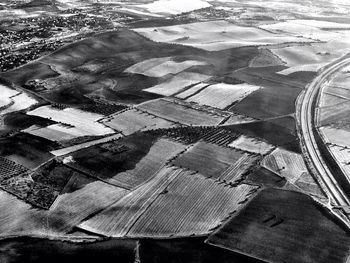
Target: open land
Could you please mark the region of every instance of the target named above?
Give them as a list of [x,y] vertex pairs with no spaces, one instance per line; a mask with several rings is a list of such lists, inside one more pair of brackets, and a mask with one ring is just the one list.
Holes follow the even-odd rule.
[[326,1],[276,0],[263,1],[183,0],[93,1],[71,0],[2,0],[0,7],[0,262],[70,262],[80,260],[85,262],[108,261],[108,255],[119,262],[185,262],[192,263],[215,262],[309,262],[345,263],[349,261],[350,190],[350,88],[349,61],[350,4],[343,0]]

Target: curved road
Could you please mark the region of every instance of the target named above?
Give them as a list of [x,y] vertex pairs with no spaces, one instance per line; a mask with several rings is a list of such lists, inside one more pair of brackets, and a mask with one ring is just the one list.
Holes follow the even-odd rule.
[[324,189],[330,201],[331,208],[335,206],[346,207],[350,206],[350,201],[348,195],[349,193],[344,193],[340,186],[322,157],[315,138],[314,132],[318,132],[314,128],[315,108],[314,106],[323,85],[332,75],[350,63],[350,58],[347,56],[328,65],[313,81],[307,88],[304,94],[300,97],[298,102],[296,116],[299,127],[299,135],[301,140],[303,155],[307,158],[311,171],[319,178]]

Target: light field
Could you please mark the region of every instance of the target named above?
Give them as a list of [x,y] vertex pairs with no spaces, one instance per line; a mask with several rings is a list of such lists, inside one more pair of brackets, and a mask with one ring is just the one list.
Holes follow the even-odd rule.
[[[4,106],[2,110],[0,108],[0,115],[2,115],[13,112],[24,110],[38,103],[37,102],[37,101],[25,93],[17,93],[16,95],[9,97],[3,97],[4,99],[3,103],[7,103],[6,105],[2,105]],[[1,103],[1,99],[0,99],[0,105]],[[0,90],[0,92],[2,91],[4,90]],[[8,94],[10,93],[12,92],[8,92]],[[5,93],[7,93],[6,90]],[[1,96],[3,96],[2,93]]]
[[110,134],[115,132],[111,129],[106,127],[103,124],[96,122],[105,116],[97,114],[86,112],[77,109],[71,108],[67,108],[62,110],[54,108],[50,106],[43,106],[27,113],[29,115],[37,116],[48,119],[54,120],[54,121],[70,125],[76,128],[72,130],[73,134],[79,132],[85,135],[97,136]]
[[234,85],[222,83],[211,85],[200,92],[198,94],[194,95],[186,100],[190,102],[195,102],[202,105],[206,105],[217,108],[224,109],[247,96],[251,93],[259,89],[260,87],[252,85],[246,84],[236,84]]
[[224,125],[229,125],[236,124],[247,123],[252,122],[258,120],[251,117],[246,116],[236,113],[235,113],[229,117],[224,123]]
[[122,134],[118,133],[110,136],[95,140],[84,143],[79,144],[71,146],[56,150],[49,152],[52,154],[56,156],[63,156],[82,149],[90,147],[95,145],[105,143],[114,140],[116,140],[122,137]]
[[85,133],[78,129],[74,127],[65,126],[61,124],[54,124],[43,128],[35,125],[28,128],[22,131],[27,133],[47,139],[53,141],[57,141],[57,142],[69,140],[79,137],[84,136],[91,135]]
[[228,145],[230,147],[245,151],[262,155],[266,154],[275,148],[276,147],[272,145],[255,138],[246,136],[245,135],[241,135],[240,137]]
[[179,92],[185,88],[191,85],[197,84],[197,83],[208,80],[211,77],[206,75],[195,73],[187,72],[183,72],[176,75],[174,76],[162,83],[157,85],[150,88],[144,89],[143,91],[154,93],[165,96],[169,96],[174,95],[174,94]]
[[281,176],[285,178],[293,184],[303,173],[308,172],[308,171],[301,154],[294,153],[280,148],[278,148],[269,155],[264,158],[262,162],[262,166],[268,169],[273,171]]
[[303,25],[308,26],[316,27],[322,29],[349,29],[350,31],[350,25],[345,23],[339,23],[326,21],[318,20],[300,20],[296,19],[298,20],[293,20],[294,23]]
[[327,43],[315,43],[307,45],[297,46],[289,46],[281,48],[274,49],[270,50],[283,61],[284,61],[289,68],[278,72],[281,74],[287,75],[295,72],[302,71],[317,71],[327,64],[336,59],[339,58],[349,52],[350,50],[348,41],[338,40],[334,40]]
[[312,42],[312,40],[317,41],[328,41],[340,38],[343,34],[335,32],[322,30],[317,27],[298,23],[295,23],[293,19],[285,22],[279,22],[272,24],[261,25],[260,28],[276,33],[281,34],[285,34],[292,35],[296,37],[300,37],[300,42]]
[[205,83],[204,83],[200,83],[196,85],[195,85],[180,93],[174,96],[181,99],[186,99],[186,98],[191,96],[208,86],[210,85]]
[[[245,46],[251,46],[277,44],[295,42],[310,42],[310,40],[303,38],[290,36],[286,34],[274,34],[258,28],[238,26],[225,21],[212,21],[208,22],[198,22],[194,23],[171,26],[144,28],[133,29],[137,32],[154,41],[186,45],[210,51],[216,51]],[[201,32],[207,32],[204,34]]]
[[172,101],[161,99],[157,99],[159,100],[154,100],[146,103],[140,104],[137,108],[143,111],[145,111],[170,121],[187,125],[216,125],[220,123],[224,118],[224,117],[212,114],[199,110],[193,108],[189,106],[186,106]]
[[138,219],[156,199],[158,195],[162,193],[175,178],[181,173],[181,169],[170,168],[166,167],[157,173],[157,175],[150,181],[130,193],[111,206],[95,216],[81,223],[79,227],[88,231],[112,237],[122,237],[126,236],[128,232]]
[[[319,128],[320,132],[322,133],[326,143],[335,144],[340,145],[338,146],[346,147],[350,148],[350,131],[345,130],[341,129],[334,128],[327,126]],[[349,154],[349,158],[350,160],[350,156]]]
[[14,101],[10,98],[17,95],[20,93],[18,91],[11,89],[5,86],[0,84],[0,95],[1,93],[0,102],[0,114],[2,110],[10,106],[12,102]]
[[207,1],[199,0],[191,0],[190,4],[187,0],[159,0],[153,2],[141,5],[136,5],[136,7],[144,9],[151,13],[169,14],[174,15],[192,11],[198,9],[209,7],[211,6]]
[[118,185],[123,185],[129,188],[133,188],[150,179],[163,167],[168,160],[177,155],[182,151],[185,150],[186,146],[180,143],[176,142],[166,139],[161,138],[152,146],[147,155],[142,158],[136,165],[134,169],[119,173],[109,180],[112,183]]
[[194,145],[194,146],[178,157],[171,163],[177,166],[186,168],[200,173],[207,177],[219,178],[222,173],[227,170],[230,166],[234,164],[241,159],[244,154],[233,149],[223,147],[213,144],[200,141]]
[[154,58],[140,62],[126,69],[125,72],[136,74],[141,74],[152,77],[162,77],[169,74],[176,74],[181,72],[191,67],[196,66],[202,66],[208,64],[205,62],[193,60],[189,60],[181,62],[172,61],[172,57],[164,57],[162,58]]
[[345,149],[342,147],[335,145],[329,146],[330,153],[334,156],[334,157],[337,162],[345,175],[350,182],[350,151],[349,149]]
[[343,98],[337,97],[339,96],[332,95],[328,93],[322,92],[320,97],[319,106],[320,107],[326,107],[335,106],[343,103],[348,102],[348,100]]
[[151,130],[149,129],[169,128],[175,125],[174,123],[151,115],[140,111],[135,109],[131,109],[111,116],[104,122],[105,125],[118,131],[119,131],[125,135],[129,135],[134,133],[138,131]]
[[177,176],[167,188],[166,192],[158,197],[142,215],[136,223],[130,230],[126,236],[134,238],[140,237],[153,238],[182,237],[194,235],[204,235],[210,233],[212,229],[217,228],[229,214],[239,209],[241,204],[256,187],[248,185],[240,185],[236,187],[228,187],[211,180],[206,179],[199,174],[190,174],[183,172]]

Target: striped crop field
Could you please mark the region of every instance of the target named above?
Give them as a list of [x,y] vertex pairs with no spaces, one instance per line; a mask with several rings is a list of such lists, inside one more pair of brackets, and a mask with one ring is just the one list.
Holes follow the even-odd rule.
[[114,203],[129,193],[129,191],[100,181],[94,181],[86,185],[82,188],[73,192],[60,195],[50,209],[47,223],[49,227],[59,232],[68,232],[81,221],[87,217],[101,210]]
[[100,213],[89,219],[79,224],[79,228],[92,232],[111,237],[124,237],[139,218],[157,198],[159,194],[163,193],[170,183],[181,173],[181,169],[165,167],[160,171],[157,174],[152,180],[144,184],[121,199]]
[[241,136],[227,146],[231,147],[244,151],[245,151],[262,155],[264,155],[271,151],[276,147],[272,145],[255,138],[246,136],[247,135],[241,135]]
[[302,155],[285,150],[281,148],[277,148],[269,155],[264,158],[262,162],[262,166],[286,178],[289,182],[294,183],[304,172],[308,172],[307,168],[303,159]]
[[141,237],[152,238],[183,237],[194,235],[206,235],[221,224],[223,220],[235,211],[239,209],[241,205],[257,187],[243,184],[236,187],[230,187],[206,178],[199,174],[193,174],[183,171],[180,175],[176,177],[163,194],[159,195],[155,201],[150,206],[140,217],[126,235],[133,238]]
[[174,157],[186,149],[185,145],[165,138],[161,138],[154,143],[147,154],[136,164],[134,169],[119,173],[110,179],[109,181],[114,184],[119,185],[125,185],[129,188],[133,188],[148,180],[158,172],[165,164],[168,160]]
[[0,238],[9,235],[17,235],[15,234],[29,235],[37,232],[44,227],[43,223],[36,219],[43,217],[44,212],[34,208],[29,204],[6,192],[0,189],[0,207],[1,211],[0,216]]
[[174,123],[152,115],[148,114],[136,109],[131,109],[111,116],[104,121],[104,124],[109,127],[121,132],[125,135],[129,135],[138,131],[153,129],[168,128],[173,127]]
[[244,173],[261,159],[258,155],[248,154],[249,153],[244,153],[242,157],[237,161],[233,164],[229,166],[226,170],[222,172],[219,178],[219,180],[233,183],[241,178]]
[[195,108],[171,101],[163,99],[159,99],[138,105],[137,108],[155,115],[168,120],[178,123],[188,125],[216,125],[220,123],[225,117],[214,114],[209,113]]
[[189,169],[193,171],[197,171],[207,177],[219,178],[221,174],[238,161],[244,156],[244,153],[235,150],[230,148],[223,147],[210,143],[200,141],[190,148],[184,153],[175,159],[172,163],[176,166]]

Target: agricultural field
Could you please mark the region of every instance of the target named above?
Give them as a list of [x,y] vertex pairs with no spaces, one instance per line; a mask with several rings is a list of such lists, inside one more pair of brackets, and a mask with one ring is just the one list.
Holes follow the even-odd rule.
[[124,111],[108,117],[107,119],[103,120],[103,124],[115,130],[120,132],[125,135],[129,135],[139,131],[154,129],[169,128],[175,125],[174,123],[155,116],[149,114],[136,109],[129,109],[131,110]]
[[11,97],[18,95],[19,93],[18,91],[5,86],[1,84],[0,85],[0,92],[2,95],[0,101],[0,109],[3,109],[7,107],[11,104],[12,100]]
[[13,136],[0,139],[0,156],[4,157],[24,166],[25,167],[30,169],[34,169],[53,158],[53,155],[49,152],[58,148],[60,146],[55,142],[50,141],[42,138],[25,133],[19,133]]
[[[204,177],[199,174],[190,174],[183,172],[173,180],[167,188],[165,193],[160,195],[156,199],[141,216],[129,231],[127,237],[147,237],[151,238],[178,237],[183,237],[197,235],[204,235],[210,233],[214,228],[218,227],[227,216],[239,209],[242,203],[252,192],[256,190],[256,187],[244,184],[234,187],[226,187]],[[170,220],[175,217],[177,220]]]
[[272,52],[283,61],[286,63],[284,64],[290,68],[285,69],[277,73],[287,75],[295,72],[302,71],[317,71],[332,61],[343,56],[344,55],[349,52],[349,42],[344,41],[341,39],[338,40],[333,40],[326,43],[313,43],[308,45],[290,46],[285,47],[276,49],[271,49]]
[[164,166],[167,161],[175,156],[185,149],[186,145],[165,139],[159,139],[155,136],[144,133],[136,133],[136,134],[125,137],[118,140],[96,145],[73,153],[72,155],[74,162],[69,163],[70,166],[83,171],[94,177],[99,178],[111,184],[129,189],[133,188],[152,178],[157,171]]
[[350,152],[349,148],[341,146],[336,145],[332,144],[334,145],[328,145],[328,148],[333,157],[336,161],[344,174],[348,179],[349,181],[350,179],[350,160],[349,155],[350,157]]
[[2,98],[1,96],[0,103],[0,116],[10,113],[15,112],[21,111],[29,108],[34,105],[35,105],[39,102],[38,101],[27,94],[22,92],[21,93],[15,90],[9,88],[0,84],[0,91]]
[[300,193],[289,191],[273,189],[267,189],[261,191],[252,201],[227,223],[211,235],[206,242],[213,245],[236,252],[246,254],[261,260],[271,262],[325,262],[346,262],[350,241],[347,231],[335,219],[330,216],[325,216],[326,210],[318,205],[313,199],[306,195]]
[[255,185],[264,186],[262,187],[282,188],[287,182],[287,180],[274,172],[270,170],[263,167],[259,167],[259,168],[252,172],[248,174],[244,180],[245,183],[249,183]]
[[[202,66],[209,65],[203,61],[187,60],[178,62],[173,60],[175,59],[171,57],[163,57],[161,58],[156,58],[143,61],[132,66],[126,69],[125,72],[135,74],[140,74],[145,75],[151,77],[156,77],[158,78],[163,77],[169,74],[177,74],[189,68],[196,66]],[[193,77],[190,74],[189,77]]]
[[183,104],[178,103],[174,101],[159,99],[160,100],[151,101],[137,106],[138,109],[145,111],[170,121],[181,124],[188,125],[217,125],[225,118],[218,115],[213,114],[200,110],[194,108],[189,105]]
[[225,171],[232,165],[239,161],[244,155],[242,152],[229,148],[222,147],[214,144],[200,141],[181,155],[175,159],[172,163],[174,165],[182,168],[186,168],[200,173],[205,176],[209,178],[219,178],[221,174]]
[[65,186],[66,183],[75,172],[53,161],[46,164],[39,169],[37,169],[34,173],[27,169],[21,165],[7,159],[1,157],[1,178],[0,187],[5,190],[15,195],[25,201],[37,207],[45,209],[49,209],[52,204]]
[[254,58],[250,61],[249,67],[255,68],[273,66],[279,66],[284,65],[285,62],[282,60],[276,55],[273,52],[266,48],[259,48],[259,54]]
[[307,172],[304,172],[293,184],[303,191],[319,198],[324,198],[325,195],[323,191],[320,187],[318,182]]
[[188,72],[184,72],[178,74],[163,82],[157,85],[143,90],[143,91],[151,93],[155,93],[162,96],[170,96],[183,90],[187,87],[193,85],[197,84],[203,81],[210,79],[210,76],[205,75],[196,73]]
[[277,148],[271,153],[262,160],[262,166],[274,172],[282,177],[286,178],[289,182],[294,183],[303,173],[307,173],[308,171],[306,166],[302,155],[279,148]]
[[[208,22],[203,22],[180,25],[134,29],[137,32],[154,41],[161,42],[178,44],[190,46],[210,51],[216,51],[233,48],[248,46],[267,45],[297,42],[311,42],[311,39],[300,37],[294,37],[287,34],[274,34],[262,29],[251,27],[242,27],[226,21],[210,21]],[[201,34],[204,30],[206,34]]]
[[325,126],[319,128],[320,133],[322,134],[324,139],[325,143],[332,145],[334,144],[345,148],[350,148],[350,140],[349,142],[350,135],[350,131],[341,129],[339,128],[333,128],[329,126]]
[[272,145],[279,146],[287,150],[295,152],[300,154],[300,146],[296,134],[296,130],[295,121],[293,117],[285,117],[277,118],[266,121],[257,121],[253,122],[223,125],[221,127],[228,130],[235,132],[244,134],[251,137],[259,138],[264,141]]
[[[83,262],[109,261],[153,263],[265,262],[274,263],[350,263],[349,206],[331,198],[343,194],[333,193],[333,189],[343,191],[345,195],[350,191],[350,120],[350,66],[339,68],[350,53],[350,4],[343,0],[125,0],[121,1],[47,0],[0,0],[0,134],[0,262]],[[309,152],[309,141],[316,144],[335,181],[322,178],[322,171]],[[304,121],[313,116],[307,128],[313,128],[315,141],[305,137]],[[310,90],[313,98],[308,102],[315,114],[302,116]]]
[[347,128],[349,124],[347,116],[349,116],[350,112],[349,106],[350,102],[346,101],[347,102],[337,104],[332,106],[319,108],[318,111],[319,120],[319,125],[322,126],[332,125],[340,128],[343,126]]
[[[180,169],[165,167],[156,174],[154,178],[121,199],[95,216],[84,221],[78,226],[81,229],[111,237],[122,237],[126,236],[130,228],[134,225],[136,221],[146,210],[152,202],[154,202],[159,194],[163,193],[170,183],[181,173]],[[131,207],[130,204],[134,204]]]
[[203,105],[206,105],[217,108],[224,109],[228,107],[234,103],[243,99],[247,96],[255,91],[260,89],[260,87],[247,84],[238,84],[234,85],[222,83],[217,83],[219,84],[214,84],[209,86],[202,90],[198,93],[188,98],[186,101],[193,102]]
[[50,210],[48,214],[48,226],[54,231],[60,233],[66,233],[70,231],[83,220],[95,213],[113,204],[129,193],[129,191],[100,181],[96,181],[85,185],[85,186],[77,190],[70,193],[68,192],[64,193],[58,197]]
[[[301,22],[298,20],[292,20],[284,22],[279,22],[260,26],[260,28],[267,30],[270,32],[292,35],[296,37],[299,37],[307,40],[303,43],[309,42],[328,41],[336,39],[340,39],[346,35],[346,33],[328,30],[323,30],[317,25],[311,21],[309,24]],[[340,26],[343,24],[339,24]]]
[[276,147],[272,145],[255,138],[246,136],[247,135],[242,135],[236,139],[236,140],[232,142],[227,146],[234,148],[244,151],[245,151],[262,155],[265,155],[270,152]]
[[196,94],[208,86],[210,85],[206,83],[199,83],[189,88],[182,92],[175,95],[175,97],[181,99],[185,99],[190,97],[195,94]]
[[[67,134],[73,138],[81,136],[96,136],[107,135],[115,132],[97,121],[104,117],[101,115],[72,108],[59,109],[51,106],[43,106],[38,108],[31,111],[27,112],[27,114],[32,116],[36,116],[53,120],[62,124],[48,127],[43,132],[47,134],[45,135],[50,137],[50,132],[52,133],[52,137],[55,138],[62,132]],[[38,135],[41,133],[37,133]]]

